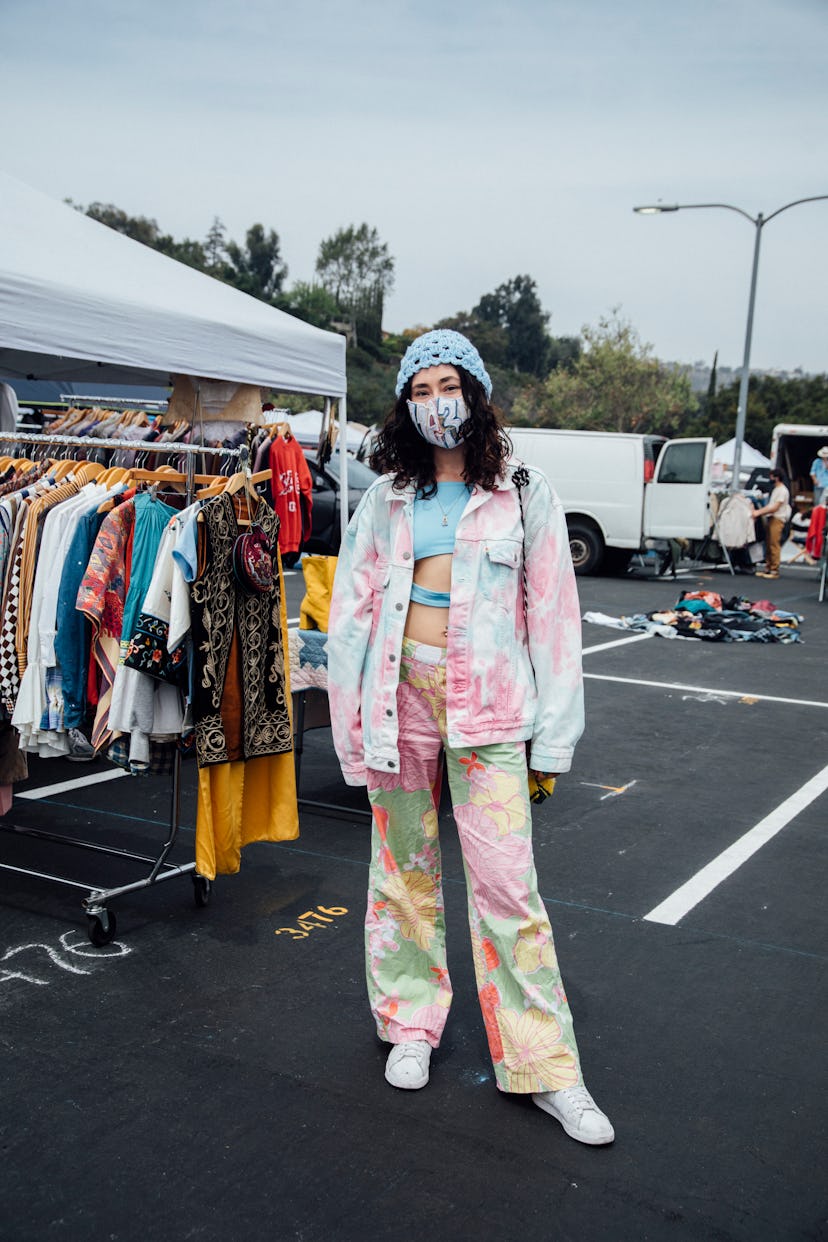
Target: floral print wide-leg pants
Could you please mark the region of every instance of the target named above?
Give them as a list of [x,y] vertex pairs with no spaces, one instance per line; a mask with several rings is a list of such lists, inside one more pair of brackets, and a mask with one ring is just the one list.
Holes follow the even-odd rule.
[[404,641],[398,696],[400,773],[368,770],[368,789],[373,812],[372,852],[365,934],[368,993],[380,1038],[393,1043],[420,1039],[438,1047],[451,1002],[452,989],[447,968],[438,822],[438,802],[444,753],[466,877],[470,927],[477,987],[498,1088],[521,1093],[552,1091],[580,1083],[581,1074],[572,1018],[561,981],[549,920],[538,892],[532,849],[525,744],[513,742],[453,750],[446,742],[446,669],[442,649]]

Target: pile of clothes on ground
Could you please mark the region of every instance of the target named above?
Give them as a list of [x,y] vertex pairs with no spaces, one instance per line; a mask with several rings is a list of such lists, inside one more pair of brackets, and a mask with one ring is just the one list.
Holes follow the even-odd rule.
[[799,627],[803,619],[800,615],[777,608],[770,600],[750,601],[738,595],[724,601],[717,593],[706,591],[683,591],[673,608],[628,616],[614,617],[599,612],[588,612],[583,616],[585,621],[621,629],[673,638],[695,639],[720,642],[738,642],[789,643],[802,641]]

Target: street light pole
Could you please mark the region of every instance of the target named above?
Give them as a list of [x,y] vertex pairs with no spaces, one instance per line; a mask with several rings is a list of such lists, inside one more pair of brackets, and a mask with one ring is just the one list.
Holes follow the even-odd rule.
[[749,369],[760,246],[763,227],[772,219],[786,210],[802,203],[828,200],[828,195],[820,195],[796,200],[781,207],[765,218],[761,212],[755,217],[741,209],[730,204],[718,203],[663,205],[647,205],[632,208],[635,213],[646,215],[661,214],[682,210],[716,208],[734,211],[746,218],[754,225],[755,239],[743,359],[740,381],[730,492],[737,490],[745,431],[749,380]]
[[737,410],[737,416],[730,491],[738,490],[739,484],[742,450],[745,433],[749,378],[749,370],[760,245],[764,221],[762,213],[758,213],[755,223],[755,240],[744,349]]

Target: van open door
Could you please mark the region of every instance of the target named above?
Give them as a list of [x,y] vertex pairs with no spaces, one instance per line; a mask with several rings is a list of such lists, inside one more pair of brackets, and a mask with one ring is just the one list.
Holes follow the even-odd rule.
[[709,531],[709,492],[712,463],[713,441],[709,438],[667,441],[663,446],[657,460],[654,477],[644,488],[644,536],[654,538],[683,538],[703,539]]

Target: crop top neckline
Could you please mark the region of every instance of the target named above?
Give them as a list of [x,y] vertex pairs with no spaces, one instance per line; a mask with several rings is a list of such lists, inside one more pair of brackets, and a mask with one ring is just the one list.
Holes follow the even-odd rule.
[[[468,497],[470,487],[462,481],[447,481],[436,483],[440,500],[434,495],[425,499],[419,491],[414,499],[413,516],[414,561],[429,556],[454,553],[457,525],[465,506],[459,499],[459,493],[466,491]],[[440,501],[447,492],[447,496],[441,507]],[[442,523],[445,515],[447,522]]]

